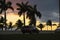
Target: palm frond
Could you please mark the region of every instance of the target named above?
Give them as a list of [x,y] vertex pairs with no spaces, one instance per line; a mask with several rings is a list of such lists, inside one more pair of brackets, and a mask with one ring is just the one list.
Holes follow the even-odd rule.
[[17,6],[22,7],[22,5],[18,3],[16,3]]
[[21,8],[17,8],[17,10],[21,10]]
[[7,5],[9,8],[12,4],[9,0],[6,5]]
[[20,17],[22,15],[22,11],[19,11],[18,14]]
[[27,9],[32,9],[34,8],[30,5],[26,6],[29,8]]
[[37,6],[38,5],[34,5],[35,10]]
[[36,12],[36,14],[40,19],[41,17],[41,13],[40,12]]
[[31,19],[31,14],[32,13],[28,12],[27,13],[26,19],[27,18]]
[[14,8],[12,7],[7,7],[13,10],[11,11],[14,11]]
[[24,4],[26,5],[30,2],[28,1]]

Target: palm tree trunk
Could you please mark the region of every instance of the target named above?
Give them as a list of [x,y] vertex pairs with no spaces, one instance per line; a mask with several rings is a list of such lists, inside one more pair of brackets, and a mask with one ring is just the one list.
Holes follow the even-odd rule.
[[36,28],[36,20],[37,19],[33,18],[34,23],[33,23]]
[[42,32],[42,29],[41,30]]
[[23,14],[24,26],[25,28],[25,13],[23,13]]
[[6,29],[6,10],[4,14],[5,19],[4,23],[5,31]]

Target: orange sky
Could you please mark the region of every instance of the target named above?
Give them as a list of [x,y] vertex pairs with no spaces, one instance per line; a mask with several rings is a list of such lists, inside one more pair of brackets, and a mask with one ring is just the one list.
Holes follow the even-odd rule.
[[[10,14],[7,14],[7,23],[12,22],[13,24],[14,25],[19,18],[23,23],[23,16],[19,17],[18,14],[14,13],[16,14],[12,13],[8,13]],[[30,20],[28,19],[26,19],[26,25],[28,25]],[[52,30],[56,30],[57,26],[52,26]],[[44,26],[43,30],[47,30],[47,25],[45,25],[45,28]],[[36,25],[39,25],[40,23],[40,21],[37,21]],[[51,27],[49,25],[48,30],[51,30]],[[46,22],[41,22],[42,24],[46,24]],[[58,22],[52,22],[54,23],[52,24],[56,23],[58,26]],[[38,27],[37,28],[40,30]]]

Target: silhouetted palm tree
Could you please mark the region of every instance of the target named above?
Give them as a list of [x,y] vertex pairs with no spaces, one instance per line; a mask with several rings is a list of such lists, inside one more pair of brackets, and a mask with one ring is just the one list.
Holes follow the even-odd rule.
[[41,30],[42,32],[42,28],[45,26],[43,24],[39,24],[38,26]]
[[4,19],[1,15],[0,19],[0,23],[4,23]]
[[11,28],[12,31],[12,22],[9,22],[9,30]]
[[20,7],[16,9],[19,10],[18,14],[20,17],[23,13],[24,25],[25,27],[25,12],[27,11],[24,5],[27,5],[27,3],[24,4],[23,1],[21,4],[17,3],[17,7],[18,6]]
[[[52,29],[52,21],[50,20],[48,20],[46,24],[48,27],[48,25],[51,26],[51,31]],[[48,28],[47,29],[48,31]]]
[[3,31],[3,24],[0,24],[0,27]]
[[15,30],[22,28],[23,24],[21,21],[22,20],[18,20],[16,24],[17,25],[17,29]]
[[3,31],[3,27],[4,19],[1,15],[0,20],[0,29],[1,27]]
[[23,13],[24,17],[24,26],[25,24],[25,12],[27,12],[27,18],[30,17],[28,18],[32,21],[30,21],[30,25],[34,24],[35,26],[36,24],[36,22],[35,15],[39,16],[40,19],[41,15],[39,11],[37,11],[36,6],[35,4],[33,8],[30,4],[29,6],[27,1],[24,5],[23,1],[21,4],[17,3],[17,4],[20,8],[17,9],[20,10],[18,14],[21,16]]
[[27,18],[28,16],[30,20],[31,20],[29,25],[33,25],[36,26],[36,20],[35,15],[40,18],[41,18],[41,14],[37,9],[35,4],[33,8],[32,6],[28,7],[28,9]]
[[[0,15],[3,11],[4,13],[4,14],[5,19],[4,24],[6,28],[6,10],[9,8],[13,10],[14,10],[11,6],[12,3],[10,1],[6,2],[6,0],[0,0]],[[7,29],[5,29],[5,30],[6,30]]]

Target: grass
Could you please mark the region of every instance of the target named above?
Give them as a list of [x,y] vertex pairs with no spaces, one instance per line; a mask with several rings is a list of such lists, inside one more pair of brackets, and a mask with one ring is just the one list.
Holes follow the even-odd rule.
[[56,33],[52,31],[42,31],[38,34],[21,34],[21,32],[19,31],[0,31],[0,39],[3,40],[56,40],[60,39],[59,35],[60,37],[60,32],[56,32]]
[[5,40],[5,39],[8,40],[58,40],[59,38],[59,36],[60,32],[59,34],[55,33],[54,34],[50,33],[51,34],[47,33],[49,34],[44,33],[42,34],[5,34],[1,35],[0,33],[0,39]]

